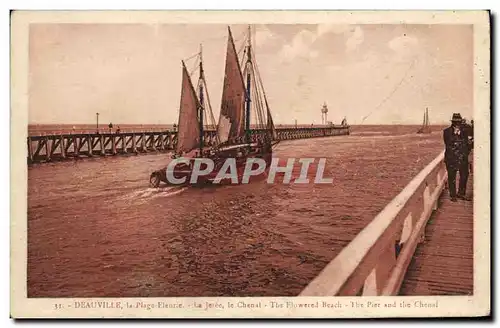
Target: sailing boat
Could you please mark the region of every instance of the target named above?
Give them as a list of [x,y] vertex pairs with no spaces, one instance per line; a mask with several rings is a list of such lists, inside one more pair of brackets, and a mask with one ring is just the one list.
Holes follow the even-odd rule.
[[428,108],[426,108],[426,110],[424,114],[423,122],[422,126],[417,132],[418,134],[429,133],[431,132],[430,128],[428,112]]
[[[212,183],[228,158],[235,158],[238,180],[241,180],[248,158],[259,158],[264,160],[268,169],[272,156],[272,148],[276,143],[276,133],[270,110],[258,69],[254,59],[255,55],[252,48],[250,27],[248,28],[247,43],[244,54],[245,67],[242,74],[240,63],[230,28],[228,26],[228,40],[226,58],[225,73],[220,114],[215,144],[206,148],[203,142],[204,128],[204,111],[205,107],[203,90],[206,86],[200,50],[200,69],[199,98],[197,95],[186,67],[183,61],[183,75],[177,141],[174,158],[183,157],[188,161],[177,164],[173,170],[173,176],[178,179],[185,177],[185,184],[189,184],[196,158],[208,158],[214,160],[214,169],[209,174],[199,177],[197,184]],[[150,174],[150,186],[157,188],[162,181],[168,184],[167,167]],[[255,114],[257,125],[256,134],[251,129],[251,119],[252,109]],[[243,73],[246,77],[246,84],[243,78]],[[210,101],[208,107],[211,116]],[[217,181],[222,184],[227,181]]]
[[[251,39],[251,30],[249,25],[246,39],[247,44],[240,64],[230,27],[228,27],[228,39],[224,80],[220,114],[217,129],[218,143],[217,148],[220,156],[224,158],[234,156],[243,159],[254,157],[263,158],[268,165],[272,157],[272,147],[278,143],[270,109],[256,61]],[[251,122],[252,117],[255,121],[254,128],[252,131]],[[243,72],[241,68],[243,62],[245,64]]]

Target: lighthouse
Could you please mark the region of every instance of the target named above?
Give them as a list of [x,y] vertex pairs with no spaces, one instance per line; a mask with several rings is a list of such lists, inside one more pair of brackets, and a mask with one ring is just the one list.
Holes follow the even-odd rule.
[[327,124],[327,118],[328,108],[326,102],[324,102],[322,109],[321,107],[322,119],[322,124],[325,125]]

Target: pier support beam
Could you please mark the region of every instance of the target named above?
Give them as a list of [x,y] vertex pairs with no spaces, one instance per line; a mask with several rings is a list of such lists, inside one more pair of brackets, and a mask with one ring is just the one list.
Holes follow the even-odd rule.
[[64,159],[66,158],[65,143],[65,139],[62,134],[60,137],[59,147],[60,146],[61,153],[61,157]]
[[104,136],[102,135],[100,135],[100,152],[101,156],[105,156],[104,138]]
[[89,135],[86,139],[87,143],[88,151],[88,155],[89,157],[93,157],[93,144],[92,146],[93,141],[93,137]]
[[28,137],[27,141],[28,151],[28,158],[30,162],[33,162],[33,156],[32,141],[31,137]]
[[155,139],[155,135],[153,133],[151,136],[151,146],[154,152],[155,151],[156,151]]
[[124,135],[122,135],[121,138],[122,147],[122,151],[124,154],[128,152],[127,151],[126,136]]
[[117,154],[116,147],[115,137],[114,134],[111,138],[112,148],[112,154],[115,155]]
[[49,147],[49,141],[48,137],[45,137],[45,148],[46,156],[46,160],[49,161],[51,160],[51,153]]
[[78,138],[75,136],[73,136],[73,141],[74,155],[77,159],[79,157],[80,143],[80,138]]
[[135,133],[132,133],[132,151],[137,154],[136,140],[136,136]]
[[160,144],[160,148],[161,150],[165,150],[165,148],[164,135],[162,134],[159,135]]

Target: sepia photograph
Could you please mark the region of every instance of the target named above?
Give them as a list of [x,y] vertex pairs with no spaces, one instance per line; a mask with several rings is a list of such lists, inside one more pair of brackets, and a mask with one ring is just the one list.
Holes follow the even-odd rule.
[[486,316],[490,314],[490,46],[488,11],[394,12],[301,12],[287,11],[167,12],[15,11],[11,13],[12,93],[11,124],[11,283],[11,316],[15,318],[126,317],[186,318],[287,317],[332,318]]

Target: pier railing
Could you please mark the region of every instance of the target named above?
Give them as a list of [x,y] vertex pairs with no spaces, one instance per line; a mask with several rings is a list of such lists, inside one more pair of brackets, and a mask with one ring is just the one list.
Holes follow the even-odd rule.
[[[166,152],[174,150],[178,134],[174,131],[164,130],[162,131],[132,131],[108,132],[70,133],[66,132],[41,135],[30,135],[27,139],[27,158],[29,163],[47,162],[75,158],[114,155],[136,154],[150,152]],[[350,133],[350,126],[324,126],[318,127],[277,128],[276,132],[278,140],[284,140],[345,135]],[[207,146],[214,144],[216,136],[216,130],[205,130],[204,141]],[[258,129],[253,129],[250,134],[256,138],[260,135],[266,133],[266,130]]]
[[437,202],[444,188],[446,179],[446,171],[444,161],[444,152],[442,152],[409,183],[350,243],[323,270],[301,293],[300,296],[349,296],[361,295],[365,296],[394,295],[398,293],[406,272],[419,242],[423,241],[426,225],[432,213],[437,207]]

